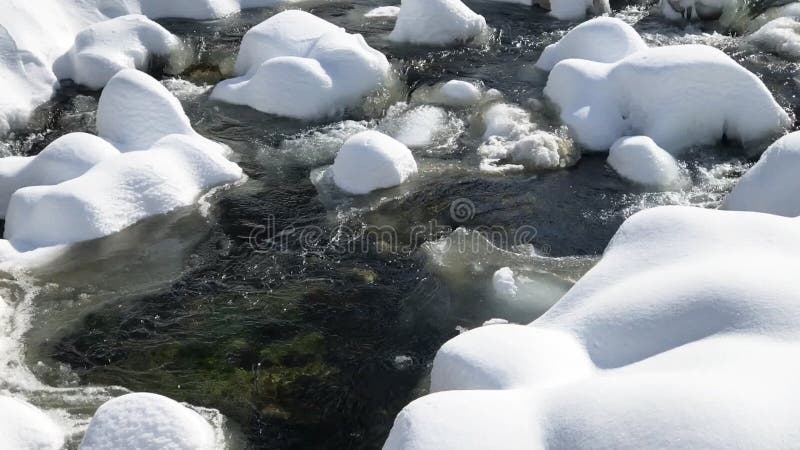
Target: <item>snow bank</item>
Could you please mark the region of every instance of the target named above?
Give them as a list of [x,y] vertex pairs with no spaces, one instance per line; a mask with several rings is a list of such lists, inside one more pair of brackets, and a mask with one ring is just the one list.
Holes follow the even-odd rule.
[[56,60],[53,67],[55,75],[60,79],[69,79],[92,89],[101,89],[118,72],[125,68],[146,69],[154,56],[166,57],[181,47],[181,41],[158,24],[141,15],[128,15],[95,24],[90,26],[79,33],[72,48],[65,54]]
[[361,35],[352,35],[332,24],[303,11],[292,10],[279,13],[253,28],[245,35],[234,70],[239,77],[220,82],[211,94],[212,99],[230,103],[250,106],[263,112],[300,119],[319,119],[339,114],[344,109],[358,106],[364,97],[382,87],[389,79],[390,65],[384,55],[368,46]]
[[554,307],[529,326],[495,325],[464,333],[442,346],[435,359],[430,382],[433,394],[411,403],[399,414],[385,446],[387,450],[439,448],[568,449],[586,447],[626,449],[655,448],[781,448],[800,439],[796,424],[800,418],[800,391],[795,380],[800,364],[794,356],[800,348],[800,291],[794,269],[800,262],[800,243],[796,220],[771,215],[680,207],[661,207],[638,213],[623,224],[596,267],[583,277]]
[[64,433],[44,412],[25,402],[11,397],[0,395],[0,447],[8,449],[21,450],[60,450],[64,444]]
[[800,132],[795,132],[785,136],[778,140],[763,153],[758,163],[745,173],[733,190],[726,199],[724,208],[730,210],[753,211],[792,217],[800,216],[800,199],[797,195],[800,191],[800,139]]
[[607,63],[618,61],[634,53],[648,48],[644,41],[632,27],[620,19],[608,17],[598,17],[580,24],[571,30],[557,42],[546,47],[536,64],[538,68],[549,71],[559,62],[566,59],[574,58]]
[[[628,135],[642,135],[651,137],[662,148],[674,153],[695,145],[713,144],[723,137],[742,142],[746,146],[757,144],[788,127],[790,122],[787,114],[775,101],[763,82],[719,50],[705,45],[679,45],[642,50],[614,63],[603,63],[574,59],[565,60],[555,65],[544,90],[545,95],[559,107],[562,121],[569,127],[577,142],[589,150],[606,151],[620,137]],[[729,95],[734,89],[737,95]]]
[[84,133],[71,133],[56,140],[34,157],[8,157],[0,159],[0,217],[5,218],[7,207],[12,194],[22,187],[57,184],[78,177],[103,160],[119,155],[119,151],[106,141],[96,136]]
[[608,163],[620,176],[635,183],[653,187],[668,188],[677,186],[681,179],[681,170],[675,158],[656,144],[653,140],[646,136],[623,137],[613,144],[609,152]]
[[211,425],[197,413],[175,401],[159,395],[147,393],[133,393],[112,399],[101,406],[93,416],[79,450],[103,450],[107,449],[128,450],[140,449],[187,450],[213,450],[215,446],[215,432]]
[[78,133],[62,137],[34,158],[14,158],[0,161],[0,167],[9,177],[3,181],[1,195],[9,195],[4,238],[18,252],[94,239],[115,233],[143,219],[194,204],[200,196],[212,188],[237,181],[242,177],[241,168],[224,158],[225,148],[202,137],[192,130],[179,103],[155,80],[141,72],[127,68],[112,78],[101,97],[98,112],[99,138]]
[[787,59],[796,60],[800,59],[800,21],[796,18],[783,17],[770,21],[754,33],[746,37],[747,41],[757,46],[763,50],[773,53]]
[[484,18],[471,10],[460,0],[402,0],[400,12],[394,29],[389,36],[390,41],[398,42],[442,46],[471,41],[488,35],[489,29]]
[[417,173],[417,165],[411,152],[406,146],[394,139],[379,132],[373,131],[365,131],[354,136],[347,140],[338,153],[332,168],[334,182],[341,189],[352,194],[365,194],[378,189],[396,186],[405,182],[408,178]]

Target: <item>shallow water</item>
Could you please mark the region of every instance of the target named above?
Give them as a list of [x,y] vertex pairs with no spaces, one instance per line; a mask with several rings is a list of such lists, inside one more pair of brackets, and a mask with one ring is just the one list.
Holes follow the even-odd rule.
[[[196,63],[177,80],[155,71],[182,102],[198,132],[229,145],[250,179],[246,183],[212,194],[202,212],[194,208],[142,223],[116,236],[75,246],[53,263],[25,277],[4,275],[1,285],[15,310],[0,316],[10,333],[25,333],[26,347],[13,346],[4,356],[2,388],[24,393],[36,403],[50,408],[74,430],[73,447],[94,407],[121,390],[110,386],[160,393],[199,407],[218,409],[229,419],[223,426],[233,435],[231,447],[270,448],[380,448],[399,409],[424,393],[430,365],[438,346],[462,331],[497,317],[524,324],[539,316],[589,267],[625,218],[641,209],[664,204],[688,204],[714,208],[752,160],[747,151],[731,146],[695,149],[681,158],[693,182],[680,192],[646,192],[621,180],[606,164],[603,155],[586,155],[572,168],[551,172],[493,176],[479,172],[474,112],[449,111],[447,125],[453,134],[430,146],[414,149],[423,173],[408,185],[353,200],[311,182],[312,171],[331,163],[339,142],[363,128],[392,125],[381,120],[391,102],[406,99],[415,88],[457,77],[479,81],[504,93],[509,102],[528,107],[540,100],[545,78],[531,67],[543,48],[575,24],[552,20],[540,9],[468,0],[497,31],[488,45],[447,49],[392,46],[386,39],[392,20],[363,20],[363,14],[381,1],[304,3],[303,8],[365,37],[369,44],[389,55],[402,85],[344,118],[350,122],[307,123],[268,116],[246,108],[209,102],[207,86],[229,71],[244,32],[276,12],[265,8],[210,22],[163,21],[164,25],[192,46]],[[651,45],[700,42],[719,47],[762,78],[787,111],[800,112],[798,65],[758,51],[735,38],[650,17],[644,7],[628,6],[618,15],[633,23]],[[62,133],[93,130],[97,93],[65,88],[29,130],[4,140],[0,147],[6,154],[34,154]],[[492,272],[506,265],[525,276],[530,302],[506,303],[491,292]],[[538,126],[552,131],[558,125],[546,109],[536,112]],[[485,232],[494,245],[463,231],[444,241],[458,227]],[[204,414],[220,422],[211,410]]]

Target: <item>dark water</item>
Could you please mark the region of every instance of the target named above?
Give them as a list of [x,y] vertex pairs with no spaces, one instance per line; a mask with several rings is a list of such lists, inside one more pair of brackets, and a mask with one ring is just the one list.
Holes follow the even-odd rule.
[[[330,199],[310,182],[310,170],[332,162],[333,154],[316,148],[320,141],[306,138],[315,130],[327,133],[329,123],[308,123],[271,117],[249,109],[210,102],[207,95],[174,88],[199,133],[230,145],[249,178],[246,183],[214,194],[207,215],[192,209],[142,223],[117,236],[77,246],[60,260],[34,274],[42,285],[26,352],[30,363],[44,361],[36,374],[54,386],[117,385],[136,391],[152,391],[195,405],[218,409],[239,427],[249,448],[380,448],[399,409],[425,392],[427,375],[436,350],[461,329],[475,327],[496,316],[522,323],[535,319],[547,305],[531,308],[498,303],[489,290],[492,272],[506,264],[536,274],[543,297],[563,289],[589,265],[579,263],[560,274],[541,275],[543,260],[503,252],[489,258],[485,251],[453,260],[447,270],[435,266],[425,244],[447,237],[454,228],[501,229],[507,237],[522,229],[534,230],[526,242],[551,257],[599,255],[623,220],[638,209],[673,203],[715,207],[750,161],[743,150],[727,146],[697,149],[681,159],[692,175],[692,185],[679,192],[643,192],[620,179],[606,164],[603,155],[586,155],[572,168],[550,173],[488,176],[472,168],[475,143],[469,130],[443,153],[417,155],[429,173],[409,186],[357,199]],[[540,99],[544,79],[531,68],[542,49],[575,24],[556,21],[537,8],[473,1],[466,2],[497,30],[488,45],[447,49],[395,47],[386,40],[392,21],[364,21],[362,14],[382,1],[359,1],[303,5],[314,14],[365,36],[369,44],[387,54],[407,88],[402,99],[417,87],[454,78],[472,79],[503,92],[509,101],[526,106],[531,98]],[[798,113],[796,65],[756,51],[739,40],[645,16],[636,26],[652,44],[703,42],[720,47],[763,78],[784,108]],[[217,81],[232,61],[244,32],[276,11],[254,9],[228,19],[203,23],[168,21],[162,23],[195,47],[195,64],[180,77],[198,84]],[[38,130],[5,143],[11,152],[35,153],[65,131],[92,131],[97,94],[70,87],[44,113]],[[453,218],[449,207],[466,198],[475,208],[466,221]],[[384,114],[381,108],[351,112],[344,119],[371,121]],[[624,17],[633,20],[646,15],[646,8],[626,6]],[[369,233],[370,226],[396,229],[393,239]],[[414,225],[436,224],[420,235],[411,233]],[[541,126],[556,126],[551,116]]]

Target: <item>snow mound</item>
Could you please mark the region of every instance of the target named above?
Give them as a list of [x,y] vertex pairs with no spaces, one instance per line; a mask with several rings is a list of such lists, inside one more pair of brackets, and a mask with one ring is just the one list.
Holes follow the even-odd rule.
[[680,207],[661,207],[638,213],[624,223],[600,260],[556,305],[529,326],[495,325],[463,333],[444,345],[437,354],[431,376],[431,394],[410,404],[399,414],[385,446],[387,450],[439,448],[569,449],[585,447],[625,449],[656,448],[781,448],[800,438],[795,425],[800,418],[800,393],[795,378],[800,365],[794,357],[800,347],[800,293],[794,269],[800,261],[800,242],[796,220],[763,214]]
[[159,395],[147,393],[134,393],[115,398],[103,404],[93,416],[79,450],[103,450],[107,449],[130,450],[213,450],[215,446],[215,432],[211,425],[199,414],[175,401]]
[[773,53],[787,59],[796,60],[800,59],[800,21],[796,18],[783,17],[770,21],[754,33],[748,36],[747,40],[751,43],[766,51]]
[[513,300],[516,298],[518,290],[512,269],[508,267],[504,267],[497,270],[493,275],[492,283],[495,294],[502,299],[509,300]]
[[473,84],[462,80],[450,80],[442,85],[439,89],[442,104],[459,107],[472,106],[480,102],[482,98],[482,93],[480,88]]
[[375,190],[400,185],[419,170],[412,154],[408,148],[400,142],[388,136],[376,131],[365,131],[354,136],[347,140],[338,153],[332,168],[334,182],[341,189],[352,194],[365,194]]
[[726,199],[724,208],[729,210],[752,211],[791,217],[800,216],[800,202],[797,197],[800,190],[800,179],[797,174],[800,169],[800,132],[794,132],[779,139],[763,153],[758,163],[745,173],[733,190]]
[[57,139],[36,156],[32,157],[9,157],[0,159],[0,217],[5,218],[6,210],[12,194],[22,187],[57,184],[78,177],[103,160],[120,154],[115,147],[99,137],[84,133],[71,133]]
[[560,61],[573,58],[605,63],[616,62],[634,53],[648,48],[644,41],[632,27],[620,19],[608,17],[598,17],[576,26],[557,42],[546,47],[536,64],[538,68],[549,71]]
[[[742,67],[718,49],[702,45],[678,45],[643,50],[614,63],[603,63],[574,59],[565,60],[554,66],[544,90],[545,95],[559,107],[561,119],[570,129],[577,142],[592,151],[606,151],[620,137],[632,135],[649,136],[661,147],[674,154],[691,146],[712,144],[725,137],[740,142],[746,146],[758,144],[789,126],[789,118],[760,79]],[[734,88],[737,95],[729,95]]]
[[656,144],[653,140],[646,136],[623,137],[613,144],[609,152],[608,163],[619,175],[628,180],[638,184],[655,187],[668,188],[677,186],[681,179],[681,170],[674,157]]
[[10,246],[18,252],[25,252],[39,248],[85,241],[113,234],[143,219],[194,204],[203,194],[212,188],[237,181],[243,176],[240,167],[224,158],[226,150],[220,145],[202,137],[192,130],[178,102],[157,81],[138,71],[126,69],[116,75],[102,93],[98,115],[99,138],[79,133],[61,137],[36,157],[0,160],[0,169],[9,176],[3,183],[2,195],[10,194],[6,215],[4,247]]
[[389,36],[390,41],[417,44],[443,46],[475,40],[488,35],[489,29],[484,18],[471,10],[460,0],[402,0],[400,12],[394,29]]
[[64,444],[64,433],[44,412],[25,402],[11,397],[0,395],[0,447],[17,450],[60,450]]
[[53,67],[54,73],[60,80],[68,79],[93,89],[101,89],[118,72],[126,68],[146,69],[154,56],[165,57],[181,48],[181,41],[161,26],[142,15],[127,15],[95,24],[90,26],[79,33],[72,48],[65,54],[56,60]]
[[391,66],[384,55],[368,46],[361,35],[353,35],[320,18],[302,11],[291,10],[279,13],[253,28],[245,35],[235,67],[236,78],[223,81],[216,86],[211,95],[212,99],[235,104],[250,106],[263,112],[299,119],[321,119],[339,114],[344,109],[358,106],[364,97],[384,86],[389,79]]
[[109,141],[122,151],[142,150],[149,148],[164,136],[175,134],[197,136],[179,101],[160,83],[145,73],[134,70],[123,70],[111,79],[104,90],[99,100],[97,116],[97,127],[99,136]]
[[398,16],[400,11],[400,7],[396,6],[383,6],[372,9],[363,15],[367,18],[393,18]]

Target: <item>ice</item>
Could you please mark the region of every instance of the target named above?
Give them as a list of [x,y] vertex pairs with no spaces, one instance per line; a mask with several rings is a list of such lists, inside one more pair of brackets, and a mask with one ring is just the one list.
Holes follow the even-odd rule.
[[396,186],[403,183],[410,177],[416,174],[418,170],[417,165],[410,150],[400,142],[382,133],[370,130],[357,134],[346,141],[337,155],[332,167],[333,179],[336,185],[341,189],[351,194],[366,194],[374,190]]
[[182,48],[182,43],[178,38],[156,23],[142,15],[127,15],[94,24],[86,28],[77,35],[73,47],[54,62],[53,69],[59,80],[68,79],[92,89],[101,89],[118,72],[126,68],[145,69],[155,56],[166,57]]
[[148,393],[132,393],[115,398],[102,405],[93,416],[79,450],[104,450],[108,449],[127,450],[214,450],[216,445],[215,431],[205,419],[194,411],[166,397]]
[[364,17],[369,18],[393,18],[398,16],[400,11],[400,7],[396,6],[382,6],[380,7],[374,8],[369,11],[365,13]]
[[758,163],[744,174],[725,201],[724,208],[730,210],[753,211],[792,217],[800,216],[800,201],[797,196],[800,191],[800,178],[797,173],[800,168],[800,132],[795,132],[785,136],[778,140],[763,153]]
[[760,79],[719,50],[705,45],[678,45],[641,50],[615,63],[602,63],[576,59],[565,60],[555,65],[544,90],[545,95],[560,108],[560,116],[579,144],[590,151],[607,151],[617,139],[624,136],[641,135],[650,137],[661,147],[674,154],[692,146],[714,144],[724,137],[747,146],[758,145],[790,126],[789,118]]
[[569,449],[585,447],[624,449],[659,448],[781,448],[800,438],[796,424],[800,418],[800,391],[795,380],[800,364],[793,356],[799,349],[800,297],[794,268],[800,263],[800,239],[797,232],[797,219],[759,213],[722,211],[685,207],[658,207],[637,214],[625,222],[610,243],[598,265],[588,272],[556,305],[529,326],[495,325],[463,333],[444,345],[437,354],[431,376],[431,395],[413,402],[398,415],[385,449]]
[[0,447],[11,450],[60,450],[64,444],[64,433],[54,421],[45,413],[29,403],[4,395],[0,395]]
[[388,37],[392,41],[405,43],[444,46],[484,39],[489,33],[489,29],[484,18],[471,10],[460,0],[402,0],[400,12],[394,29]]
[[290,10],[279,13],[253,28],[245,35],[235,67],[236,78],[223,81],[216,86],[211,95],[212,99],[235,104],[246,105],[263,112],[299,119],[320,119],[341,114],[345,109],[359,106],[365,97],[385,86],[390,78],[390,64],[384,55],[368,46],[361,35],[349,34],[342,29],[309,13],[297,10]]
[[575,27],[557,42],[546,47],[536,64],[538,68],[549,71],[559,62],[566,59],[574,58],[592,61],[609,63],[618,61],[632,54],[648,48],[645,42],[631,26],[619,19],[608,17],[598,17],[585,22]]
[[666,189],[678,187],[681,182],[681,169],[673,156],[660,147],[651,139],[645,136],[623,137],[613,144],[609,152],[608,163],[619,175],[628,180],[638,184]]

